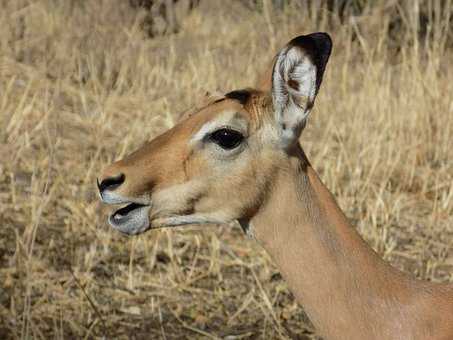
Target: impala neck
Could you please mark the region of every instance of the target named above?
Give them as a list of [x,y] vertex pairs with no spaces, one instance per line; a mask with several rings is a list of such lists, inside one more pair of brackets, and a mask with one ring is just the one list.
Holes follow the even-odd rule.
[[319,332],[329,339],[378,339],[393,338],[397,334],[408,334],[412,331],[404,329],[406,321],[413,326],[417,302],[415,282],[381,260],[350,225],[329,191],[323,184],[306,159],[302,149],[298,146],[291,160],[291,165],[280,170],[266,202],[250,222],[255,237],[269,253],[276,263],[289,286]]

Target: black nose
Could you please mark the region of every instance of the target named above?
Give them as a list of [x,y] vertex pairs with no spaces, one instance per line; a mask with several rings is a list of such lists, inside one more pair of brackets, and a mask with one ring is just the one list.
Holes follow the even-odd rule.
[[120,186],[125,180],[125,175],[121,173],[121,174],[118,175],[113,177],[110,177],[103,179],[100,183],[98,178],[97,180],[97,185],[100,192],[101,193],[105,190],[113,190]]

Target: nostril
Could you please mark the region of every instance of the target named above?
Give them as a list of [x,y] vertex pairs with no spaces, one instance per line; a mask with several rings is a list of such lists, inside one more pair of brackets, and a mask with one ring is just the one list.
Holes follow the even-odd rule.
[[97,185],[100,192],[102,192],[107,189],[108,190],[114,190],[122,184],[125,180],[125,175],[122,173],[116,176],[110,177],[103,179],[100,183],[98,179],[97,181]]

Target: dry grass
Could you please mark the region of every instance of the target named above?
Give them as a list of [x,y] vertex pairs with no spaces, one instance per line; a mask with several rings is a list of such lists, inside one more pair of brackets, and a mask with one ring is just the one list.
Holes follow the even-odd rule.
[[174,113],[194,104],[203,90],[220,88],[226,90],[252,84],[271,57],[272,52],[298,33],[327,29],[334,37],[334,50],[316,108],[301,140],[310,158],[344,210],[370,244],[389,262],[422,279],[453,282],[453,143],[452,52],[446,47],[451,8],[437,10],[426,39],[418,40],[414,12],[421,1],[404,1],[400,8],[406,33],[397,42],[387,39],[388,2],[380,2],[361,17],[340,24],[325,11],[290,10],[276,14],[266,5],[261,12],[251,12],[238,2],[207,1],[184,21],[180,34],[148,40],[140,31],[140,21],[144,14],[130,9],[125,1],[50,1],[14,0],[0,2],[0,334],[0,338],[145,338],[149,339],[216,338],[236,339],[313,338],[317,337],[267,255],[254,243],[244,238],[238,226],[201,227],[151,232],[136,238],[123,237],[106,225],[107,210],[96,199],[94,181],[101,167],[127,153],[173,124]]

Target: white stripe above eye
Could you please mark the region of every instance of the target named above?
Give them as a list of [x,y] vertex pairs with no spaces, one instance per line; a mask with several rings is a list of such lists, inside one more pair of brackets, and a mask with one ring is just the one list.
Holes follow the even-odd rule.
[[197,133],[193,136],[189,142],[189,145],[192,145],[202,140],[207,135],[222,127],[231,126],[232,128],[236,128],[240,130],[246,130],[246,126],[247,124],[244,118],[240,117],[238,113],[234,111],[228,111],[223,113],[223,114],[204,124]]
[[200,141],[208,134],[214,132],[217,127],[221,125],[219,121],[215,120],[216,121],[211,121],[204,124],[201,128],[191,139],[189,143],[191,145]]

